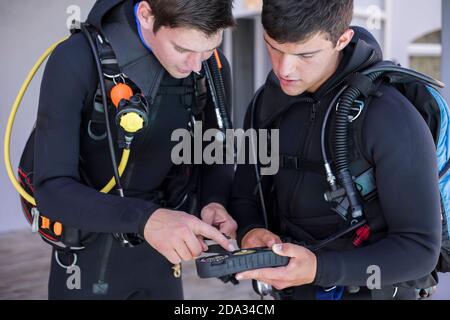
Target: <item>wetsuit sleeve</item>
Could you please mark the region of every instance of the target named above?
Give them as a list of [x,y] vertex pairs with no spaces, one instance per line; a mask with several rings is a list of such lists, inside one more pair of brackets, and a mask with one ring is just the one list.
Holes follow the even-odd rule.
[[115,232],[128,233],[142,233],[143,227],[151,214],[158,208],[154,203],[132,198],[121,198],[117,196],[103,194],[82,184],[79,173],[80,133],[83,106],[93,98],[92,92],[96,90],[98,78],[92,56],[87,42],[81,34],[77,34],[56,48],[48,61],[41,86],[35,141],[35,195],[40,212],[47,217],[54,221],[59,221],[64,225],[80,229],[86,232],[107,233]]
[[[263,219],[261,204],[259,197],[257,186],[257,180],[254,166],[248,161],[251,150],[251,146],[249,140],[245,139],[239,149],[242,154],[245,154],[246,163],[240,163],[244,161],[238,163],[232,189],[230,204],[230,213],[236,221],[238,225],[237,238],[238,244],[240,245],[243,237],[251,230],[257,228],[265,228],[264,217]],[[251,108],[249,107],[244,120],[244,132],[250,128],[250,116]],[[271,181],[266,181],[273,178],[266,175],[263,179],[271,185]],[[269,194],[265,194],[265,198],[266,200]],[[240,155],[241,160],[245,158]]]
[[318,267],[315,284],[325,287],[337,285],[349,285],[366,286],[369,275],[368,266],[378,266],[381,271],[381,285],[390,285],[422,278],[433,271],[438,261],[441,241],[441,217],[435,145],[430,131],[418,112],[401,94],[391,87],[383,87],[383,97],[372,102],[364,124],[362,140],[364,154],[375,165],[377,188],[381,205],[388,229],[387,236],[375,243],[359,249],[343,252],[325,252],[318,254]]
[[[234,165],[230,164],[211,164],[213,165],[202,164],[202,182],[200,206],[200,210],[205,206],[211,203],[215,202],[227,207],[229,199],[232,182],[234,174]],[[222,73],[225,89],[228,114],[231,118],[232,102],[232,86],[231,71],[229,63],[223,54],[219,51],[220,58],[223,68]],[[217,120],[212,102],[210,101],[206,108],[205,115],[205,120],[204,131],[213,128],[217,129],[218,127]]]

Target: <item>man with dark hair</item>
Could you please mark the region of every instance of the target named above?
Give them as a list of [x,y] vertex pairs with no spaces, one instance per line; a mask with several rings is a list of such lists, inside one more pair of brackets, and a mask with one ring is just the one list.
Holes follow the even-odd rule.
[[[226,59],[217,49],[221,44],[224,30],[234,25],[231,0],[151,0],[143,1],[121,0],[99,0],[95,4],[85,24],[97,45],[108,91],[109,111],[114,117],[116,113],[113,103],[121,110],[127,101],[144,107],[140,117],[129,122],[112,119],[113,141],[118,141],[117,154],[128,140],[119,126],[131,126],[148,121],[148,125],[136,134],[131,144],[131,158],[121,179],[124,197],[117,193],[103,194],[99,191],[113,175],[104,114],[101,104],[102,97],[95,60],[86,35],[76,31],[69,39],[58,46],[49,59],[42,83],[35,137],[34,176],[35,194],[39,210],[48,219],[81,231],[83,249],[78,251],[54,249],[49,284],[49,299],[183,299],[180,262],[192,260],[207,249],[202,237],[214,240],[229,251],[233,248],[224,234],[233,237],[238,226],[226,211],[234,167],[221,165],[200,165],[201,168],[175,165],[171,159],[171,152],[176,143],[170,139],[174,130],[190,128],[196,121],[202,121],[205,129],[218,127],[214,106],[206,88],[203,63],[215,55],[214,61],[221,61],[221,69],[227,101],[231,101],[230,70]],[[133,97],[121,96],[116,105],[113,90],[132,90]]]
[[[321,250],[312,249],[349,226],[324,198],[324,193],[329,189],[323,163],[321,136],[327,111],[336,96],[357,71],[363,70],[382,60],[381,49],[373,37],[363,28],[350,28],[353,10],[353,0],[264,0],[262,19],[265,30],[264,37],[273,68],[265,84],[252,101],[245,120],[245,129],[279,129],[280,171],[274,176],[257,177],[252,165],[239,165],[236,172],[229,213],[238,221],[238,241],[242,248],[271,247],[276,254],[291,257],[287,267],[254,270],[238,274],[236,279],[254,279],[272,286],[280,299],[356,299],[385,298],[407,299],[416,297],[415,285],[398,285],[426,277],[434,270],[439,256],[441,229],[441,216],[435,148],[430,131],[418,112],[404,96],[390,85],[383,84],[370,96],[371,102],[362,121],[361,153],[373,167],[378,197],[369,204],[371,211],[384,220],[382,230],[374,228],[369,238],[354,242],[354,232],[330,242]],[[263,203],[257,191],[260,181],[262,195],[267,201]],[[333,139],[326,138],[324,149],[329,143],[332,151]],[[329,137],[332,129],[325,127]],[[262,212],[269,211],[265,220]]]

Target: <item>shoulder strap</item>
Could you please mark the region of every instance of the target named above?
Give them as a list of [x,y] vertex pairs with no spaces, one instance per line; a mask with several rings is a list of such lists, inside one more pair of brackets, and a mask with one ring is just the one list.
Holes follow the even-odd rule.
[[[139,88],[122,73],[113,49],[107,39],[97,30],[91,26],[87,26],[95,42],[103,69],[107,92],[110,92],[115,85],[120,82],[125,83],[131,86],[134,92],[139,91]],[[97,89],[93,104],[93,108],[89,111],[85,112],[85,119],[83,120],[87,125],[88,134],[94,140],[99,141],[106,138],[106,133],[101,133],[99,134],[94,132],[94,128],[96,124],[102,124],[105,122],[104,117],[103,107],[101,103],[102,99],[100,88]],[[197,82],[190,77],[183,80],[182,86],[163,86],[158,90],[159,95],[176,95],[181,97],[181,103],[187,107],[193,104],[193,95],[195,91],[194,84]],[[195,109],[197,115],[203,113],[203,108],[199,111]]]
[[[90,32],[95,44],[104,74],[104,78],[107,92],[110,92],[116,83],[120,82],[132,85],[121,72],[116,57],[112,48],[107,39],[95,28],[89,25],[86,25],[86,29]],[[98,141],[104,140],[106,137],[106,132],[96,132],[95,127],[99,124],[104,124],[105,122],[102,101],[102,96],[99,83],[92,104],[88,103],[87,108],[83,113],[83,122],[86,125],[88,134],[93,140]],[[79,32],[75,30],[71,32]]]

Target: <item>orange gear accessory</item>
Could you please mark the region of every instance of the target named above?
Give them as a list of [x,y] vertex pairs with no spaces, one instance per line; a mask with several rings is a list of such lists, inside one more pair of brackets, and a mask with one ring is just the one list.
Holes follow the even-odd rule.
[[218,65],[218,68],[221,69],[223,68],[223,66],[221,62],[219,54],[217,49],[214,50],[214,55]]
[[122,83],[118,83],[120,84],[115,85],[111,91],[111,100],[116,108],[118,108],[119,104],[122,99],[129,100],[133,95],[133,90],[127,85]]
[[63,227],[61,223],[57,222],[55,224],[54,222],[53,230],[55,235],[59,237],[60,236],[61,236],[63,231]]

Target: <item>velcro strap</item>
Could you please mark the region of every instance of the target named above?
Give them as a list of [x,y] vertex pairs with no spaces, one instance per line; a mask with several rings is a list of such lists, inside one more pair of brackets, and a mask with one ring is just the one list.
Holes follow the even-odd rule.
[[193,94],[194,92],[194,88],[192,87],[186,87],[182,86],[178,87],[172,87],[166,86],[168,87],[160,87],[158,93],[162,95],[182,95]]
[[286,155],[280,155],[280,167],[281,169],[290,170],[295,170],[300,171],[300,170],[317,173],[318,174],[324,174],[324,169],[322,163],[309,161],[299,158],[301,157]]

